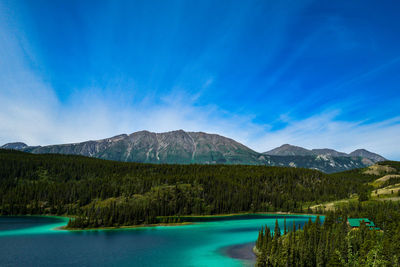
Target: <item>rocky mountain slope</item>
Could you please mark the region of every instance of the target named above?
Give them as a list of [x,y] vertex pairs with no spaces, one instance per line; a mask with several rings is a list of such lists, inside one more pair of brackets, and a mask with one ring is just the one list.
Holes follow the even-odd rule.
[[136,132],[129,135],[124,134],[96,141],[90,141],[79,143],[33,147],[9,144],[4,145],[3,148],[15,149],[27,152],[42,154],[47,153],[76,154],[111,160],[130,162],[161,163],[195,163],[214,164],[218,163],[237,164],[259,164],[259,160],[260,154],[231,139],[214,134],[208,134],[200,132],[187,132],[180,130],[163,133],[156,133],[145,131]]
[[368,159],[374,162],[385,161],[385,158],[377,154],[368,151],[364,149],[358,149],[348,154],[343,152],[339,152],[335,150],[326,148],[322,149],[315,149],[309,150],[301,147],[285,144],[284,145],[263,153],[267,155],[282,156],[308,156],[313,155],[318,156],[337,157],[360,157]]
[[81,155],[116,161],[152,163],[171,163],[188,164],[192,163],[205,164],[249,164],[300,167],[317,169],[328,173],[369,166],[375,162],[380,160],[379,155],[363,150],[358,150],[349,155],[329,149],[319,149],[309,150],[299,147],[285,145],[265,153],[259,153],[231,139],[219,135],[200,132],[186,132],[181,130],[163,133],[155,133],[147,131],[140,131],[128,135],[124,134],[100,140],[77,143],[45,146],[28,146],[23,143],[8,143],[0,148],[11,149],[40,154],[51,153]]

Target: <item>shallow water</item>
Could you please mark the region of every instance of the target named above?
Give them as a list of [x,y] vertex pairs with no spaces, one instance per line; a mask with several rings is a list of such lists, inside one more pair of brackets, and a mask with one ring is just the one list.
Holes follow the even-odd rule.
[[[250,242],[255,242],[260,226],[267,225],[273,229],[277,217],[282,231],[284,215],[252,215],[233,220],[232,219],[208,222],[202,222],[190,225],[147,227],[130,229],[108,230],[70,231],[55,230],[55,228],[66,224],[66,219],[60,218],[26,216],[22,217],[0,217],[0,266],[62,266],[66,265],[89,266],[245,266],[254,264],[254,258],[247,254]],[[287,225],[291,230],[293,221],[298,225],[303,226],[310,217],[314,220],[315,216],[286,215]]]

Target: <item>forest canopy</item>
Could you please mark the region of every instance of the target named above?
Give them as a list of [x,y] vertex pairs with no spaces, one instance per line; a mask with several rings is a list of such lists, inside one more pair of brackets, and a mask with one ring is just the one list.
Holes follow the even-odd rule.
[[109,161],[80,156],[53,154],[38,155],[8,150],[0,150],[0,213],[4,215],[29,214],[45,214],[72,215],[77,218],[73,227],[87,227],[116,226],[157,223],[160,217],[169,216],[237,213],[242,212],[269,212],[280,211],[303,212],[306,207],[312,204],[341,199],[369,190],[365,183],[374,180],[377,176],[364,174],[355,170],[330,175],[314,170],[297,168],[235,165],[180,165],[128,163]]

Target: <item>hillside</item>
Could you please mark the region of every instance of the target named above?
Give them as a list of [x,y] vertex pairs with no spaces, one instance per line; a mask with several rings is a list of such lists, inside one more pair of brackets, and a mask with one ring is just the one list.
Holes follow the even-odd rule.
[[[344,175],[351,179],[370,176],[358,186],[366,188],[358,194],[354,194],[349,198],[313,206],[309,209],[325,216],[322,223],[319,217],[314,222],[310,220],[302,229],[297,227],[287,230],[285,222],[283,236],[277,223],[273,231],[267,227],[261,228],[254,250],[257,255],[257,261],[256,266],[294,266],[298,264],[304,266],[399,266],[400,252],[400,162],[388,161],[383,161],[367,168],[338,173],[333,175]],[[355,223],[351,224],[350,219]]]
[[180,130],[163,133],[155,133],[147,131],[135,132],[129,135],[124,134],[100,140],[77,143],[43,146],[29,146],[21,142],[5,144],[2,148],[18,150],[38,154],[50,153],[79,155],[125,162],[183,164],[234,164],[280,166],[297,167],[314,169],[329,173],[364,167],[372,165],[380,156],[362,149],[352,156],[330,149],[318,149],[310,150],[289,145],[285,145],[265,153],[259,153],[232,139],[219,135],[200,132],[187,132]]
[[0,150],[0,214],[6,215],[27,214],[64,214],[80,216],[81,220],[78,227],[90,227],[139,224],[159,222],[158,216],[174,216],[266,211],[284,211],[301,212],[306,203],[320,203],[348,197],[353,194],[359,194],[363,184],[374,180],[377,176],[359,174],[351,176],[344,174],[327,175],[319,171],[293,168],[240,165],[176,165],[129,163],[96,159],[82,156],[49,154],[39,155],[9,150]]
[[[359,169],[333,174],[332,175],[346,176],[350,179],[354,179],[354,177],[364,177],[364,182],[359,186],[363,186],[361,200],[382,201],[400,201],[400,162],[394,161],[382,161],[366,168]],[[355,203],[360,199],[360,195],[354,194],[347,198],[326,203],[315,205],[310,208],[313,210],[335,210],[339,206],[344,204]]]

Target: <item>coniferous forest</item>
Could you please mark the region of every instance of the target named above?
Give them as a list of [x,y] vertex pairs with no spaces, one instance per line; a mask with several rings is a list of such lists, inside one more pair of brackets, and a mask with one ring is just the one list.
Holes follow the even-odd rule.
[[[176,222],[178,217],[184,215],[225,214],[243,212],[271,212],[278,211],[305,212],[310,204],[346,198],[353,194],[361,194],[369,188],[363,184],[373,180],[377,176],[361,174],[356,171],[328,175],[315,170],[297,168],[231,165],[164,165],[114,162],[79,156],[52,154],[39,155],[7,150],[0,150],[0,211],[1,215],[44,214],[69,215],[76,218],[70,221],[69,227],[78,228],[136,225],[166,222]],[[174,219],[167,219],[172,215]]]
[[[366,202],[343,205],[334,211],[327,212],[324,223],[317,218],[316,222],[309,221],[302,229],[298,229],[292,224],[292,228],[285,231],[281,237],[279,227],[276,223],[275,229],[264,228],[260,230],[256,245],[256,250],[258,255],[257,266],[400,266],[400,204],[396,202]],[[371,218],[380,229],[374,231],[361,222],[359,229],[350,229],[347,223],[347,218]]]
[[[316,212],[325,214],[325,220],[309,221],[302,229],[286,221],[282,236],[278,223],[273,230],[266,227],[260,230],[255,249],[258,266],[398,266],[400,262],[400,206],[399,202],[368,200],[374,188],[371,184],[380,176],[356,170],[333,174],[327,174],[314,170],[297,168],[233,165],[166,165],[114,162],[80,156],[53,154],[38,155],[9,150],[0,150],[0,215],[7,215],[64,215],[72,217],[68,224],[69,228],[119,227],[132,225],[183,222],[186,215],[209,215],[248,212]],[[335,210],[309,209],[314,204],[348,198],[358,196],[358,200],[340,205]],[[370,218],[380,230],[372,230],[363,224],[356,230],[348,228],[347,219],[356,217]],[[385,162],[393,171],[400,172],[400,166],[398,162]],[[386,186],[396,182],[396,178],[385,182],[380,186]]]

